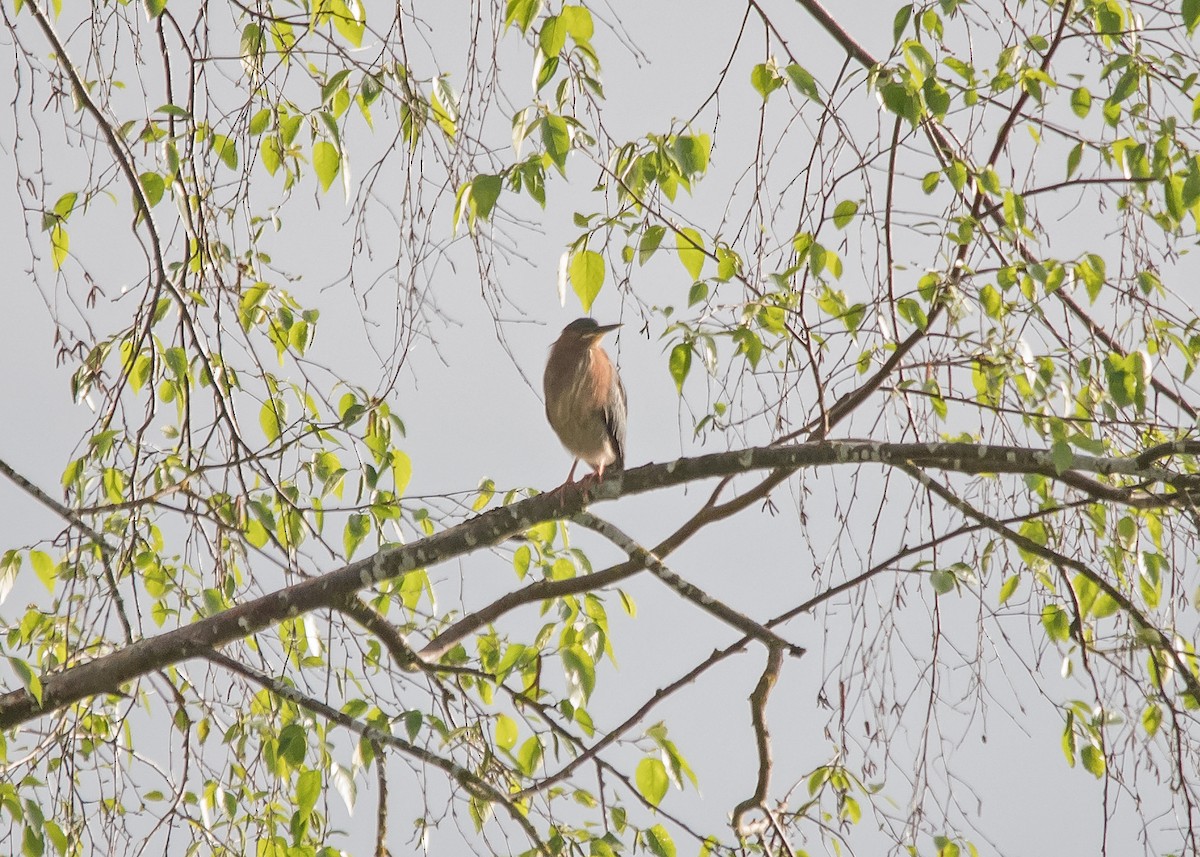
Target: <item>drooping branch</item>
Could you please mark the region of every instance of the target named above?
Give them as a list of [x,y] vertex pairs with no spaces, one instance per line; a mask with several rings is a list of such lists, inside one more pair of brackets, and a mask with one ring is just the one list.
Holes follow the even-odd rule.
[[295,688],[219,652],[209,651],[201,654],[209,660],[268,689],[274,694],[376,743],[390,747],[447,773],[474,797],[502,806],[521,827],[540,853],[547,856],[551,853],[523,812],[515,805],[509,796],[498,790],[484,779],[450,759],[445,758],[369,724],[365,724],[329,705],[299,691]]
[[1039,543],[1028,537],[1009,528],[979,510],[930,477],[926,472],[914,467],[902,467],[912,478],[965,516],[980,523],[1024,551],[1038,556],[1062,567],[1072,569],[1085,577],[1107,595],[1142,629],[1153,638],[1153,645],[1168,655],[1193,699],[1200,700],[1200,679],[1185,661],[1183,656],[1169,636],[1156,626],[1130,598],[1087,564]]

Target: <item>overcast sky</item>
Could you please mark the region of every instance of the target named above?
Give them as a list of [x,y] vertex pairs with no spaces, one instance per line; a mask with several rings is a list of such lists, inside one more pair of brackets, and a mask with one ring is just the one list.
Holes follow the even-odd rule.
[[[565,245],[579,234],[570,214],[603,207],[590,190],[597,171],[573,155],[571,182],[549,181],[547,209],[507,196],[494,275],[504,294],[482,294],[473,243],[462,237],[422,271],[431,278],[428,326],[404,361],[388,399],[409,430],[404,446],[415,464],[410,496],[470,491],[485,477],[502,489],[559,485],[571,464],[541,412],[541,374],[547,349],[563,325],[583,312],[572,294],[560,306],[556,270]],[[1027,617],[1013,617],[1010,639],[983,640],[988,686],[982,690],[944,670],[939,692],[959,705],[941,711],[930,752],[935,784],[1002,854],[1095,853],[1101,842],[1104,783],[1067,766],[1057,747],[1063,720],[1043,698],[1090,698],[1083,684],[1059,678],[1059,659]],[[72,225],[72,244],[102,276],[98,308],[75,313],[47,269],[36,216],[28,224],[12,194],[0,208],[0,256],[6,269],[0,365],[0,456],[52,494],[94,414],[70,401],[70,365],[55,365],[51,306],[75,319],[112,319],[127,308],[118,295],[144,275],[142,260],[117,236],[127,229],[128,201],[95,203],[96,212]],[[851,501],[847,473],[811,473],[775,491],[773,509],[754,508],[672,555],[672,569],[759,620],[837,581],[827,568],[852,568],[843,527],[892,550],[914,539],[875,514],[906,505],[912,484],[864,469]],[[845,602],[785,626],[787,638],[810,649],[808,658],[788,662],[770,710],[778,793],[833,756],[826,730],[835,720],[821,699],[837,705],[838,680],[866,669],[842,658],[871,636],[881,613],[904,611],[890,644],[897,653],[883,671],[891,694],[912,696],[887,754],[875,743],[854,750],[878,758],[898,817],[906,815],[913,759],[922,753],[924,670],[930,656],[933,598],[925,581],[897,575],[872,585],[879,607],[858,611]],[[268,242],[277,265],[304,277],[290,287],[302,303],[322,311],[311,360],[378,390],[396,367],[393,307],[402,288],[385,273],[400,253],[383,216],[372,221],[369,254],[353,247],[348,204],[335,189],[327,195],[302,190],[284,213],[284,233]],[[605,13],[637,46],[628,50],[607,25],[597,28],[611,134],[619,137],[669,129],[672,118],[689,118],[706,102],[733,44],[744,9],[724,2],[618,2]],[[767,439],[765,421],[728,436],[693,437],[706,382],[697,366],[682,402],[667,371],[662,324],[640,306],[686,305],[677,259],[662,253],[621,291],[611,275],[592,312],[598,321],[626,323],[608,342],[629,391],[629,466]],[[753,746],[746,699],[764,662],[760,648],[750,648],[665,704],[645,725],[663,717],[699,776],[703,802],[672,792],[665,806],[711,828],[753,790]],[[623,618],[616,597],[607,598],[619,671],[604,663],[592,713],[598,724],[615,725],[656,688],[674,679],[734,634],[643,576],[627,586],[640,605],[637,620]],[[764,54],[760,26],[730,63],[730,83],[695,121],[696,131],[711,131],[719,108],[720,126],[712,173],[683,205],[692,219],[733,233],[750,207],[742,167],[754,144],[760,100],[748,84],[750,69]],[[629,498],[596,508],[646,545],[664,537],[702,503],[711,485]],[[441,606],[478,607],[514,582],[503,555],[482,554],[432,571]],[[766,5],[810,70],[827,85],[842,66],[843,54],[793,3]],[[0,479],[0,549],[33,545],[58,533],[62,522]],[[463,10],[428,1],[411,7],[428,25],[421,36],[453,83],[462,78]],[[993,592],[944,598],[938,616],[944,643],[972,658],[982,613],[997,602]],[[890,47],[893,6],[874,2],[833,10],[868,48],[883,56]],[[65,146],[49,115],[44,152],[55,195],[70,186],[57,169],[81,175],[81,149]],[[527,51],[511,39],[498,55],[497,68],[509,94],[528,98]],[[1117,798],[1117,821],[1108,830],[1110,853],[1135,853],[1141,827],[1127,798]],[[774,116],[778,165],[803,164],[812,138],[802,126],[785,135],[785,119]],[[47,595],[28,574],[0,608],[1,626]],[[403,850],[415,779],[396,784],[396,854]],[[357,182],[386,136],[372,141],[360,124],[355,133]],[[0,123],[0,156],[7,181],[14,182],[12,118]],[[861,91],[845,111],[865,129],[875,121],[876,105]],[[597,569],[619,559],[616,549],[577,533]],[[431,233],[449,242],[452,224],[445,202],[433,209]],[[40,287],[30,282],[27,231],[42,253]],[[538,627],[540,618],[532,607],[513,618],[509,628]],[[935,265],[936,256],[915,244],[907,250],[917,265]],[[0,104],[14,99],[13,74],[0,73]],[[848,290],[871,274],[847,258]],[[1040,670],[1035,682],[1015,661],[1013,651]],[[874,715],[861,708],[849,712],[856,730]],[[355,289],[343,278],[353,256]],[[390,175],[374,191],[386,200]]]

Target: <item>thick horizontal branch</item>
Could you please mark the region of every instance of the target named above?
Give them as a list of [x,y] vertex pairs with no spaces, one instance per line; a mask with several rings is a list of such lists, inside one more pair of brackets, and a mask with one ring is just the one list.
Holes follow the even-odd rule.
[[[292,617],[323,608],[341,608],[358,591],[418,568],[430,566],[500,543],[542,521],[573,517],[591,500],[606,500],[697,481],[766,469],[784,473],[811,467],[869,463],[968,473],[1041,474],[1081,488],[1080,481],[1086,474],[1128,476],[1182,490],[1192,487],[1196,479],[1155,466],[1140,466],[1137,458],[1077,455],[1056,464],[1050,451],[1018,447],[956,443],[897,444],[862,441],[827,441],[818,443],[744,449],[643,466],[613,476],[598,485],[587,481],[490,511],[410,545],[387,550],[156,637],[140,640],[112,653],[42,678],[41,705],[25,688],[0,695],[0,728],[10,728],[93,695],[119,692],[122,687],[142,675],[217,649]],[[1200,443],[1182,443],[1172,448],[1175,454],[1196,455],[1200,450]]]

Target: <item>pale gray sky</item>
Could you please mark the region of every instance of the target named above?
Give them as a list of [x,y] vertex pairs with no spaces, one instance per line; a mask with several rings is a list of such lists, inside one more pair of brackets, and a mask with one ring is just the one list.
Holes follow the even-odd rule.
[[[893,575],[872,583],[880,604],[859,612],[843,601],[784,627],[787,638],[810,649],[808,658],[788,662],[769,709],[778,793],[833,756],[825,730],[837,721],[818,701],[820,693],[836,706],[839,678],[862,675],[868,666],[842,660],[882,627],[881,614],[899,614],[881,677],[888,687],[855,689],[874,700],[885,690],[908,704],[886,750],[876,742],[852,749],[851,765],[874,758],[897,817],[907,815],[913,761],[927,751],[937,795],[950,794],[948,814],[981,830],[980,850],[1006,854],[1095,853],[1101,844],[1104,783],[1067,766],[1058,747],[1062,718],[1045,699],[1091,698],[1081,681],[1059,678],[1059,656],[1046,648],[1035,618],[1016,615],[999,623],[1012,638],[997,639],[990,620],[981,651],[987,687],[973,688],[968,673],[942,665],[938,691],[953,704],[936,715],[937,738],[922,748],[934,598],[924,578]],[[580,234],[570,214],[604,207],[590,189],[597,171],[574,155],[569,182],[548,181],[546,211],[506,193],[501,204],[527,222],[502,226],[513,249],[494,269],[504,300],[482,300],[474,247],[462,238],[424,271],[441,314],[408,358],[388,399],[407,425],[413,496],[469,491],[487,476],[501,489],[556,486],[571,464],[542,415],[540,384],[546,350],[561,326],[581,313],[573,294],[559,307],[555,272],[564,246]],[[875,558],[921,537],[875,519],[881,504],[900,520],[913,486],[864,468],[851,501],[852,472],[832,469],[808,474],[774,493],[775,511],[754,508],[678,551],[668,565],[694,583],[759,620],[809,596],[866,561],[870,535]],[[386,278],[362,301],[365,284],[385,274],[400,252],[383,213],[374,214],[368,239],[375,256],[360,251],[354,261],[357,295],[340,280],[353,254],[347,206],[337,191],[315,197],[310,182],[285,209],[283,236],[266,241],[278,267],[304,276],[290,287],[301,302],[322,311],[311,359],[372,389],[389,369],[397,286]],[[6,328],[0,352],[0,455],[52,494],[92,414],[69,400],[70,366],[55,367],[48,301],[64,309],[34,217],[30,214],[43,290],[30,284],[25,216],[12,193],[0,208]],[[733,44],[743,7],[722,2],[615,2],[608,14],[635,40],[637,52],[626,51],[605,26],[596,36],[608,101],[607,130],[616,137],[670,129],[671,119],[691,117],[711,92]],[[592,314],[627,325],[610,343],[629,393],[629,466],[730,446],[737,437],[692,438],[695,413],[680,401],[667,372],[661,322],[643,334],[639,305],[687,305],[678,260],[663,252],[629,284],[637,300],[616,287],[614,267]],[[644,725],[663,719],[700,778],[701,794],[671,792],[663,806],[709,829],[753,791],[754,755],[746,699],[762,667],[762,648],[753,647],[663,704]],[[643,575],[626,586],[640,605],[637,620],[625,619],[614,596],[607,598],[619,671],[604,663],[591,712],[598,725],[614,725],[656,688],[671,681],[734,634]],[[710,175],[679,208],[717,233],[737,234],[749,208],[751,184],[741,170],[754,146],[760,101],[748,84],[750,67],[764,58],[761,28],[752,23],[717,105],[721,122]],[[105,293],[88,319],[113,319],[126,308],[115,296],[144,275],[142,260],[125,241],[129,203],[99,200],[93,213],[71,224],[72,250],[85,254]],[[694,484],[688,491],[658,492],[595,507],[640,541],[652,545],[700,505],[711,486]],[[432,572],[441,606],[478,607],[514,582],[504,556],[482,554]],[[840,50],[792,3],[765,4],[806,66],[827,86],[843,64]],[[5,481],[0,482],[0,548],[34,545],[58,532],[61,523]],[[941,644],[974,658],[981,613],[996,606],[994,590],[940,599]],[[430,26],[424,37],[454,83],[462,78],[452,59],[464,44],[460,10],[425,2],[412,7]],[[799,173],[812,143],[810,132],[780,111],[770,113],[766,134],[780,175]],[[868,48],[883,56],[890,45],[893,4],[873,2],[833,10]],[[53,199],[79,171],[80,149],[67,149],[54,131],[58,116],[45,116],[45,154]],[[1127,796],[1117,794],[1108,853],[1137,853],[1141,826]],[[513,37],[496,59],[507,93],[527,98],[529,68]],[[404,854],[417,779],[394,780],[393,849]],[[0,626],[47,595],[32,575],[25,575],[0,609]],[[389,135],[369,138],[361,124],[350,137],[359,181]],[[872,128],[877,106],[860,89],[843,108],[858,128]],[[916,266],[905,285],[938,260],[933,243],[913,241],[901,253]],[[0,129],[2,175],[13,183],[13,130],[8,114]],[[845,288],[852,293],[870,278],[869,264],[847,254]],[[616,550],[578,532],[597,569],[619,558]],[[430,234],[448,241],[451,215],[444,201],[431,211]],[[362,783],[354,826],[369,838],[370,783]],[[695,408],[707,401],[698,360],[686,389]],[[512,630],[540,625],[536,609],[527,607],[505,624]],[[433,854],[460,853],[450,829],[435,834]],[[855,708],[846,715],[856,736],[872,713]],[[13,76],[0,73],[0,104],[12,101]],[[398,176],[388,173],[374,187],[384,203]],[[716,114],[710,105],[695,122],[696,131],[710,131]],[[754,423],[741,440],[762,443],[765,426]],[[864,422],[849,434],[887,433]],[[1093,228],[1082,212],[1073,214],[1082,233]],[[677,836],[680,853],[695,853],[694,844]],[[792,415],[807,413],[812,403],[797,400]],[[1037,664],[1036,683],[1020,662]],[[503,100],[492,121],[508,118]],[[775,232],[795,226],[783,217]],[[863,830],[878,825],[868,812]]]

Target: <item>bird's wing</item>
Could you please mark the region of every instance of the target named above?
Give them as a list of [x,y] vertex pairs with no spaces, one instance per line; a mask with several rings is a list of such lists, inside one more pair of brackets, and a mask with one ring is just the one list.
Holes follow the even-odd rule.
[[616,458],[615,463],[618,468],[624,469],[626,430],[627,406],[626,391],[619,376],[614,369],[613,374],[613,384],[615,388],[617,404],[611,404],[604,409],[604,420],[607,433],[614,448]]

